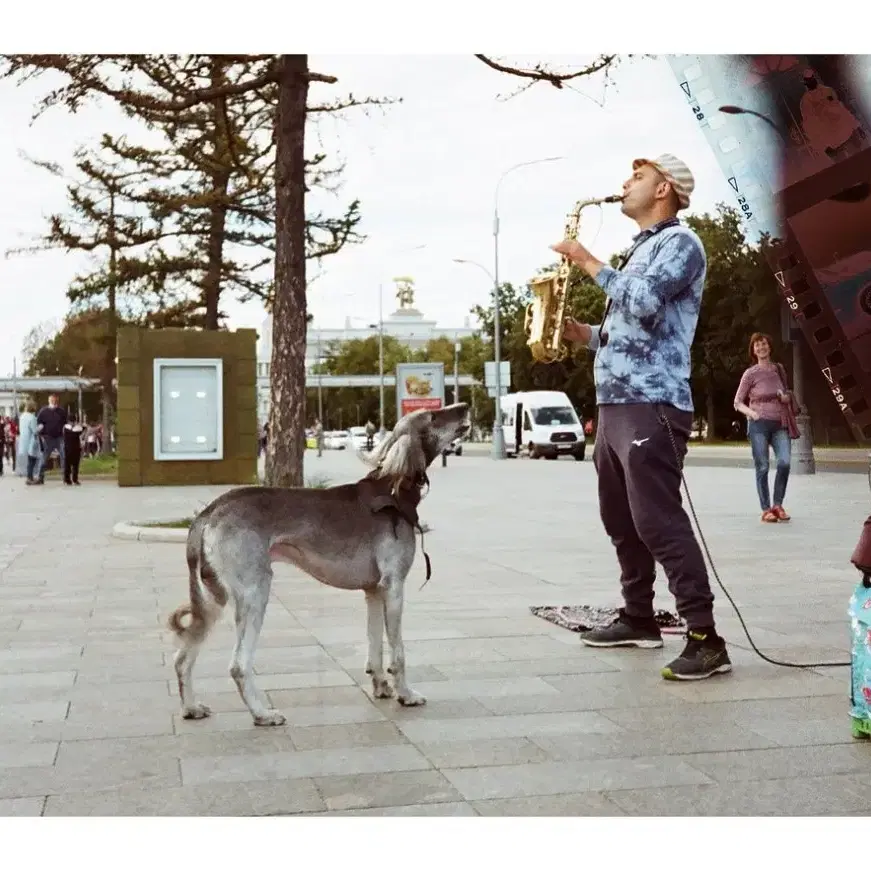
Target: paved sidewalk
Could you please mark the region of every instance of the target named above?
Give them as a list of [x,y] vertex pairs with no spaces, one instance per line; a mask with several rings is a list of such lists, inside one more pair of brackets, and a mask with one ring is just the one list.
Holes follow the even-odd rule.
[[[187,576],[182,545],[120,541],[109,534],[116,521],[183,517],[224,488],[119,489],[105,482],[25,488],[20,478],[0,478],[0,815],[232,815],[348,813],[460,815],[867,815],[871,810],[871,745],[850,739],[847,669],[792,670],[774,667],[753,655],[727,600],[716,590],[721,630],[730,641],[735,673],[691,686],[662,682],[657,671],[682,645],[672,636],[663,651],[589,651],[573,635],[529,614],[531,604],[617,604],[617,565],[598,519],[594,472],[590,462],[497,463],[470,455],[435,466],[420,516],[433,527],[426,541],[434,575],[425,589],[422,558],[409,576],[405,632],[411,684],[429,697],[425,708],[402,710],[392,700],[372,701],[365,675],[365,610],[362,596],[328,589],[280,565],[256,663],[261,686],[288,718],[287,727],[255,728],[227,673],[232,635],[230,614],[200,656],[196,673],[200,698],[216,711],[208,721],[180,720],[165,616],[186,597]],[[871,504],[868,482],[860,475],[819,474],[790,481],[788,505],[795,518],[791,525],[760,525],[751,473],[733,469],[692,467],[686,472],[704,531],[720,572],[763,651],[795,661],[848,658],[847,602],[858,577],[848,560]],[[325,473],[335,484],[358,476],[362,468],[355,456],[339,452],[307,457],[307,474]],[[656,604],[674,608],[663,582]]]
[[[689,446],[686,462],[686,466],[707,466],[752,469],[753,463],[749,446],[745,441],[729,445],[709,445],[693,441]],[[814,459],[817,472],[838,472],[868,474],[871,448],[831,448],[816,446],[814,450]],[[490,442],[465,442],[463,451],[469,456],[480,457],[489,456],[492,447]],[[594,445],[594,441],[587,441],[587,458],[591,458]],[[770,462],[772,469],[774,464],[773,456]]]

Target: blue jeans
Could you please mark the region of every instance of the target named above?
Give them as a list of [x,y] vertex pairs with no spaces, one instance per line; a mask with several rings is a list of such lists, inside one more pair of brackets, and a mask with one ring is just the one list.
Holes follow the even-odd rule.
[[761,419],[757,421],[752,420],[748,421],[748,435],[755,467],[757,490],[761,508],[764,512],[772,507],[768,484],[769,466],[769,447],[773,448],[776,464],[773,505],[783,505],[790,471],[791,441],[788,431],[779,421]]
[[43,481],[45,476],[45,467],[52,452],[57,448],[59,455],[59,468],[63,470],[65,451],[63,437],[43,437],[43,450],[39,467],[38,476],[39,480]]

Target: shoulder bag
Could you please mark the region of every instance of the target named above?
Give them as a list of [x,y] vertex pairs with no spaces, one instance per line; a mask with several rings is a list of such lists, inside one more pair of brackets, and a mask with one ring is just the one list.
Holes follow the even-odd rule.
[[776,363],[777,367],[784,390],[790,401],[781,404],[782,423],[789,433],[790,438],[794,440],[799,438],[801,434],[797,424],[796,416],[799,412],[800,408],[795,398],[793,393],[788,386],[786,372],[782,364]]

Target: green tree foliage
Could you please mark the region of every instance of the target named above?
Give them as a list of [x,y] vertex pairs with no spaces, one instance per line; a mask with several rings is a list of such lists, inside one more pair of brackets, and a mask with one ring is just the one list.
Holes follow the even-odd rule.
[[[369,419],[377,425],[379,421],[379,388],[322,388],[322,402],[324,410],[324,424],[327,429],[336,429],[365,424]],[[314,369],[330,375],[373,375],[379,372],[379,339],[376,335],[361,339],[331,343],[324,351],[324,363]],[[383,339],[384,357],[384,371],[387,376],[395,375],[397,365],[406,362],[442,362],[445,369],[446,402],[453,402],[454,339],[439,337],[428,342],[425,348],[413,351],[393,336],[385,335]],[[484,361],[489,358],[488,345],[478,335],[461,339],[458,372],[463,375],[471,375],[483,382]],[[485,389],[461,387],[459,399],[472,405],[474,420],[482,426],[487,414],[492,418]],[[396,394],[394,386],[385,386],[385,427],[390,429],[396,424]],[[318,410],[317,387],[307,390],[307,418],[313,422]]]
[[776,281],[764,257],[765,239],[758,247],[748,244],[742,226],[742,218],[736,209],[719,203],[715,215],[688,216],[686,222],[701,238],[707,257],[707,276],[698,325],[692,349],[692,385],[694,402],[698,416],[707,419],[708,440],[730,436],[732,422],[740,417],[733,409],[734,395],[742,373],[749,364],[747,348],[750,335],[757,330],[771,334],[775,347],[775,353],[782,354],[780,343],[780,320],[781,304]]
[[[68,314],[62,325],[51,336],[43,335],[41,344],[29,355],[23,375],[28,376],[77,376],[105,380],[107,373],[104,349],[113,328],[114,319],[105,308]],[[102,403],[98,394],[87,391],[83,396],[84,410],[90,420],[99,419]],[[76,393],[59,396],[62,405],[71,402],[78,402]],[[46,394],[35,397],[38,402],[45,403],[48,399]]]
[[[79,148],[75,153],[76,177],[69,178],[58,165],[36,160],[31,162],[67,182],[67,194],[70,212],[67,216],[56,214],[49,216],[47,232],[31,246],[7,254],[24,253],[53,249],[94,254],[99,260],[95,271],[75,276],[66,293],[76,311],[87,312],[96,307],[105,312],[106,329],[93,338],[103,359],[102,365],[89,367],[102,382],[103,423],[106,430],[111,426],[114,395],[115,364],[119,307],[128,315],[138,306],[146,312],[156,310],[175,311],[179,303],[158,292],[157,299],[143,305],[142,296],[136,293],[136,276],[130,272],[129,264],[136,261],[137,253],[153,248],[163,233],[161,225],[152,225],[143,220],[141,200],[136,192],[147,177],[147,169],[126,166],[110,154],[110,139],[104,136],[101,148],[93,154]],[[104,451],[109,449],[109,440],[105,440]]]

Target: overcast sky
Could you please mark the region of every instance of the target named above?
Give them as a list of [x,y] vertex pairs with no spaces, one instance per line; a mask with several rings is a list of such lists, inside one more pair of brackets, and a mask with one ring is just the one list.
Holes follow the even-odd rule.
[[[383,285],[385,315],[396,307],[392,277],[411,274],[416,280],[416,306],[444,327],[461,325],[473,305],[488,302],[489,279],[479,268],[454,264],[452,258],[475,260],[492,272],[494,264],[492,225],[494,189],[501,174],[515,163],[557,156],[567,159],[524,168],[510,174],[500,186],[500,280],[521,284],[552,259],[548,246],[562,237],[566,213],[577,199],[618,193],[634,158],[670,151],[688,163],[697,180],[692,212],[713,211],[718,200],[734,204],[734,197],[664,58],[621,63],[606,93],[601,76],[578,85],[589,96],[540,84],[512,99],[499,101],[521,84],[465,54],[405,56],[311,56],[312,68],[338,76],[337,86],[315,85],[311,100],[345,95],[402,97],[403,102],[383,109],[347,111],[341,120],[327,119],[309,129],[309,148],[334,153],[346,163],[344,188],[334,208],[359,197],[367,242],[324,261],[324,274],[310,287],[309,304],[317,326],[341,327],[349,314],[358,326],[377,318],[379,284]],[[19,151],[70,165],[73,148],[94,141],[103,131],[114,132],[131,127],[109,104],[73,116],[57,108],[30,126],[32,107],[45,86],[0,83],[0,250],[19,246],[44,229],[46,215],[65,208],[64,184],[21,160]],[[10,373],[28,329],[44,320],[61,320],[67,309],[65,290],[77,270],[88,266],[83,258],[54,252],[0,260],[3,316],[0,320],[0,373]],[[629,243],[635,226],[613,206],[585,210],[580,238],[602,260]],[[260,326],[265,315],[259,304],[228,304],[232,326]],[[562,55],[551,60],[562,68],[589,59]]]

